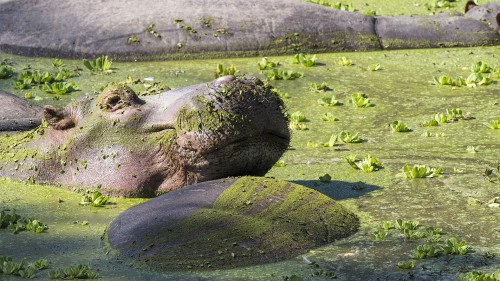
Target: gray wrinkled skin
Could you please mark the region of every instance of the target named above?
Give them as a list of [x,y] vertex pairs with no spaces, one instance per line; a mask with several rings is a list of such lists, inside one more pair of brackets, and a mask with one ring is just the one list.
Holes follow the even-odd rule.
[[[289,54],[300,52],[312,53],[436,47],[499,45],[498,22],[491,17],[497,17],[499,1],[471,9],[465,16],[451,16],[447,14],[428,16],[373,17],[354,12],[346,12],[299,0],[275,0],[271,1],[249,0],[221,0],[214,4],[213,0],[156,1],[152,0],[73,1],[53,0],[38,1],[26,0],[2,0],[0,4],[0,51],[30,56],[47,56],[63,58],[85,58],[92,59],[100,55],[109,55],[115,60],[143,60],[228,57],[245,55],[254,56]],[[152,22],[157,36],[148,33],[146,29]],[[139,39],[140,43],[127,43],[133,35]]]
[[29,102],[16,96],[6,92],[0,91],[0,99],[1,103],[0,108],[0,132],[5,131],[22,131],[31,129],[41,124],[42,114],[42,109],[38,106],[30,104]]

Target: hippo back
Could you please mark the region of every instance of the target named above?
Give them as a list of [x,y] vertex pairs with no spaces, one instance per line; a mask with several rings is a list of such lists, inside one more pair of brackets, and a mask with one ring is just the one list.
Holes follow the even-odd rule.
[[0,99],[1,103],[0,112],[0,131],[21,131],[28,130],[40,125],[42,117],[42,109],[38,106],[30,104],[29,102],[12,94],[0,91]]

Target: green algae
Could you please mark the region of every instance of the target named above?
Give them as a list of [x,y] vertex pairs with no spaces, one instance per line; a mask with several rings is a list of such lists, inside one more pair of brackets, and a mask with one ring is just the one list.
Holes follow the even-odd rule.
[[[498,268],[499,258],[487,258],[487,253],[499,254],[500,240],[497,222],[500,209],[483,204],[469,205],[469,197],[483,203],[500,194],[498,183],[490,183],[482,177],[485,167],[495,167],[499,154],[499,132],[482,125],[489,120],[498,118],[500,85],[497,77],[494,84],[474,88],[431,85],[432,77],[437,75],[466,76],[471,65],[480,60],[498,66],[499,46],[470,48],[386,51],[361,53],[318,54],[318,67],[306,68],[291,64],[291,56],[269,58],[281,63],[284,68],[304,72],[304,77],[293,81],[273,81],[272,85],[291,96],[285,101],[290,112],[301,111],[308,117],[308,131],[294,132],[290,149],[282,157],[288,166],[273,168],[267,175],[312,187],[339,201],[360,216],[360,231],[352,236],[313,250],[304,256],[324,267],[335,266],[339,280],[363,280],[367,276],[384,279],[395,280],[407,278],[408,273],[399,271],[396,264],[407,259],[416,244],[392,237],[384,241],[374,241],[370,234],[383,221],[397,218],[419,220],[422,224],[441,228],[451,235],[467,241],[476,252],[465,258],[442,259],[416,262],[415,276],[419,278],[453,280],[458,274],[460,268],[488,270]],[[284,262],[230,270],[178,273],[150,273],[129,267],[105,256],[97,241],[105,226],[114,216],[101,212],[102,226],[91,233],[83,232],[81,237],[68,230],[51,237],[54,241],[43,241],[55,248],[60,241],[71,241],[85,236],[90,249],[97,252],[92,256],[85,250],[79,251],[78,256],[101,271],[101,275],[110,280],[120,280],[120,275],[132,278],[175,278],[189,280],[202,278],[222,280],[276,280],[282,276],[295,274],[308,279],[313,270],[298,257]],[[173,88],[210,81],[217,63],[234,64],[240,72],[263,77],[257,66],[259,58],[253,58],[145,63],[116,63],[117,73],[98,77],[82,75],[81,81],[84,91],[65,96],[69,100],[86,91],[97,90],[109,80],[122,81],[129,74],[135,77],[154,77],[156,81],[166,81]],[[67,191],[52,188],[20,185],[7,190],[2,184],[2,200],[17,193],[14,191],[24,186],[23,192],[13,197],[12,206],[38,205],[42,196],[34,191],[40,190],[56,198]],[[327,142],[331,134],[342,131],[361,132],[367,141],[359,144],[339,144],[330,148],[307,148],[307,141]],[[439,178],[407,180],[398,176],[404,164],[424,164],[445,169]],[[381,161],[384,169],[368,174],[355,171],[342,159],[349,154],[364,155],[368,153]],[[450,108],[460,108],[475,119],[452,122],[433,128],[424,128],[420,124],[438,112],[444,112]],[[328,82],[334,94],[344,105],[330,108],[321,107],[316,103],[323,93],[312,93],[306,89],[313,82]],[[18,260],[24,257],[38,258],[29,250],[30,237],[15,240],[21,252],[3,243],[1,249]],[[375,107],[357,109],[348,102],[353,92],[367,93]],[[17,57],[2,55],[14,59],[17,69],[27,64],[47,64],[50,60]],[[388,125],[396,120],[402,121],[414,131],[404,134],[392,133]],[[43,217],[38,214],[45,210],[24,208],[22,213],[39,218],[51,228],[52,212]],[[61,245],[60,261],[73,256],[69,242]],[[341,55],[352,60],[354,66],[342,67],[336,63]],[[323,122],[322,117],[325,112],[332,112],[339,120],[335,122]],[[329,183],[319,183],[318,177],[328,172],[334,179]],[[368,65],[380,63],[383,70],[373,72],[365,70]],[[71,210],[61,210],[70,220],[81,221],[79,214],[71,220]],[[466,146],[480,146],[478,153],[467,153]],[[0,88],[9,91],[10,83],[0,80]],[[51,200],[50,207],[57,211],[59,204]],[[79,61],[64,61],[68,64],[79,64]],[[47,100],[37,101],[43,104],[51,101],[49,95]],[[429,130],[431,137],[423,136]],[[71,225],[74,232],[77,226]]]
[[[333,4],[340,2],[345,4],[349,4],[360,13],[366,13],[366,11],[370,9],[375,11],[377,16],[386,16],[409,15],[415,14],[418,15],[426,15],[438,13],[451,13],[449,14],[458,13],[463,14],[465,9],[465,2],[461,1],[448,1],[452,3],[453,7],[449,8],[428,9],[426,5],[437,1],[429,0],[418,0],[408,1],[388,0],[384,1],[372,0],[360,0],[340,1],[328,0],[324,1]],[[479,4],[485,4],[491,2],[495,2],[495,0],[482,0]],[[309,2],[309,0],[303,0]]]

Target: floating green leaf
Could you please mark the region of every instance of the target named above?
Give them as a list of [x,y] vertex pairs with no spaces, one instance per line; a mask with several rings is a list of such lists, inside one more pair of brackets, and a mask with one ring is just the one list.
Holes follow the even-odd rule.
[[284,70],[280,71],[276,69],[272,69],[272,70],[266,73],[266,75],[267,79],[272,80],[294,80],[303,77],[303,73],[297,72],[290,70],[286,71]]
[[108,74],[113,72],[111,69],[112,62],[108,60],[108,56],[102,56],[93,60],[84,60],[83,63],[85,67],[93,73],[96,74]]
[[13,68],[11,66],[7,65],[3,65],[1,66],[0,67],[0,79],[5,79],[9,78],[13,76]]
[[345,143],[359,143],[363,141],[360,137],[359,134],[360,133],[357,133],[353,135],[350,132],[346,131],[341,131],[338,135],[338,140],[340,140]]
[[407,125],[400,121],[395,121],[390,124],[391,131],[392,130],[394,132],[408,132],[412,131],[407,127]]
[[340,101],[336,99],[334,95],[330,96],[325,96],[318,100],[318,104],[322,106],[332,106],[341,105]]
[[437,177],[442,172],[442,168],[433,168],[423,165],[414,165],[411,169],[409,165],[405,164],[402,169],[403,170],[403,174],[408,178],[428,178]]
[[40,90],[45,93],[49,94],[62,95],[78,90],[74,82],[55,82],[51,84],[49,83],[45,83],[44,85],[40,85]]
[[217,64],[217,67],[215,71],[214,77],[217,78],[228,75],[235,75],[235,74],[237,71],[234,65],[232,65],[228,67],[226,67],[222,64]]
[[361,93],[353,93],[351,96],[351,100],[354,105],[361,108],[362,107],[371,107],[372,105],[369,100],[367,96]]
[[344,66],[351,66],[352,64],[351,60],[345,57],[340,57],[338,61],[339,65]]
[[313,92],[324,92],[332,89],[327,85],[327,83],[326,82],[322,82],[322,83],[318,85],[317,83],[311,83],[309,87],[309,90]]
[[104,206],[109,199],[109,197],[108,196],[104,196],[98,191],[94,191],[93,193],[84,195],[82,198],[81,202],[78,204],[83,205],[89,205],[95,207],[100,207]]
[[362,160],[358,160],[355,155],[350,155],[346,157],[345,158],[347,162],[348,162],[350,166],[357,170],[360,170],[366,173],[370,173],[374,171],[380,170],[382,168],[382,164],[375,158],[367,154]]
[[492,129],[499,129],[500,127],[500,119],[493,119],[495,120],[490,120],[486,123],[482,123],[486,126]]
[[410,261],[402,262],[398,262],[397,267],[398,265],[398,268],[406,270],[413,269],[415,267],[414,262],[414,260],[408,260]]
[[368,66],[367,70],[372,71],[377,71],[382,69],[380,64],[376,63],[378,64],[373,64],[369,66]]
[[338,118],[334,117],[333,113],[327,112],[323,114],[322,119],[324,121],[338,121]]
[[278,66],[279,64],[280,63],[271,61],[266,57],[264,57],[258,62],[259,70],[263,71],[264,70],[269,70],[273,68]]
[[293,57],[292,62],[294,64],[300,64],[303,66],[307,67],[311,67],[315,65],[317,59],[315,54],[311,57],[308,57],[301,53],[298,54],[297,54]]

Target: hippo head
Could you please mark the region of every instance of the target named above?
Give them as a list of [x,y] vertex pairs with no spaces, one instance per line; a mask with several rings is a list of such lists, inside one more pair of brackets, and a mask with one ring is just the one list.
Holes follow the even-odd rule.
[[473,18],[477,20],[485,23],[495,30],[500,30],[500,2],[492,2],[482,5],[477,5],[475,1],[469,0],[465,6],[465,15],[468,17]]
[[48,125],[42,137],[30,146],[42,149],[46,159],[38,169],[38,178],[42,181],[67,185],[100,186],[103,191],[109,194],[129,196],[152,196],[198,182],[231,176],[246,175],[264,175],[288,147],[290,138],[283,102],[273,91],[271,86],[253,77],[241,77],[225,76],[211,82],[169,91],[156,95],[138,97],[130,88],[124,85],[109,86],[98,96],[87,97],[65,108],[44,107],[44,117]]

